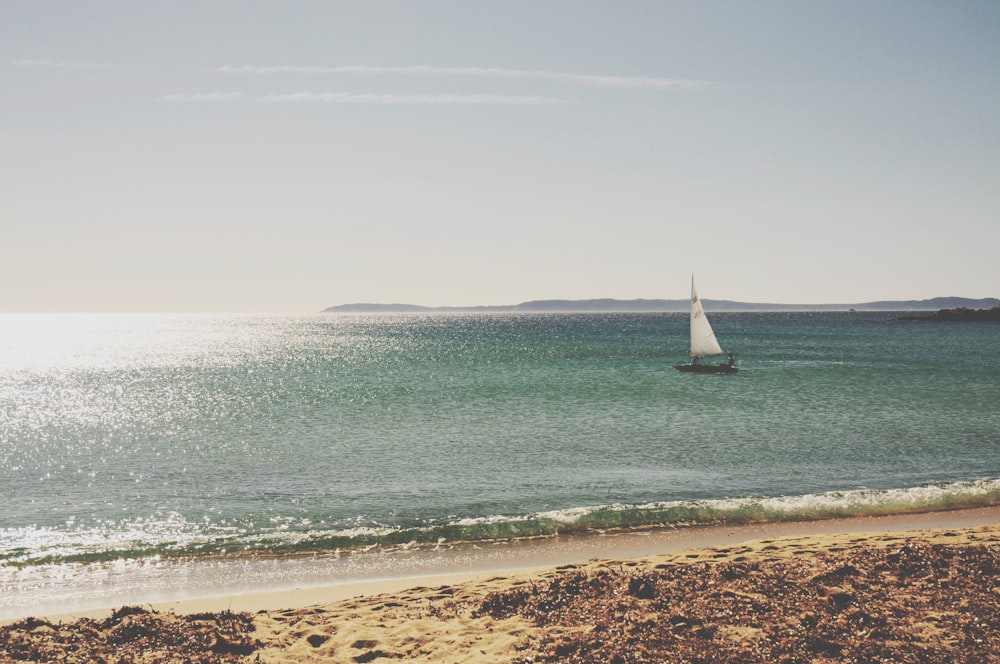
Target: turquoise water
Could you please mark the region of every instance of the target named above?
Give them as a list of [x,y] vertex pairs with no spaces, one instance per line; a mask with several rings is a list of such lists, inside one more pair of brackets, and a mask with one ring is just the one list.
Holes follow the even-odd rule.
[[774,521],[1000,504],[1000,325],[902,322],[892,313],[709,313],[721,344],[737,353],[739,376],[680,374],[670,365],[687,360],[687,316],[678,314],[309,315],[305,316],[7,315],[0,319],[0,566],[23,569],[58,564],[225,552],[329,551],[415,542],[472,541],[663,524]]

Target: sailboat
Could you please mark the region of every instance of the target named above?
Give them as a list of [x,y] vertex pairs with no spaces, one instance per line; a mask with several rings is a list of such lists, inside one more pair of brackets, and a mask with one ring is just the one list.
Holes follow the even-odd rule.
[[691,287],[690,342],[690,356],[691,360],[689,364],[673,365],[678,370],[684,372],[723,374],[736,374],[739,370],[735,367],[733,354],[729,353],[728,362],[715,364],[699,364],[698,360],[703,357],[723,354],[723,351],[709,322],[695,288],[694,278],[692,274]]

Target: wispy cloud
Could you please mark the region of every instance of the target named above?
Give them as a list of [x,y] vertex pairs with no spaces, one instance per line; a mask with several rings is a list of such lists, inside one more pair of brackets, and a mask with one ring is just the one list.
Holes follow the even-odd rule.
[[211,93],[179,94],[171,94],[165,95],[158,100],[168,102],[206,102],[229,101],[238,99],[242,97],[242,93],[238,92],[213,92]]
[[261,103],[307,103],[312,102],[346,104],[400,104],[423,105],[540,105],[566,103],[563,100],[537,96],[512,96],[481,94],[434,94],[416,95],[394,94],[366,94],[339,92],[320,93],[309,91],[297,92],[299,93],[268,95],[256,99]]
[[674,90],[707,88],[713,84],[709,81],[643,76],[626,76],[579,74],[541,70],[472,67],[386,66],[351,65],[339,66],[257,66],[253,65],[235,66],[227,65],[211,70],[216,73],[235,74],[307,75],[333,75],[337,74],[430,76],[447,77],[451,76],[552,81],[581,86],[601,88]]
[[12,66],[23,67],[52,68],[63,69],[115,69],[119,67],[108,63],[103,63],[79,61],[58,61],[46,59],[21,59],[11,61]]

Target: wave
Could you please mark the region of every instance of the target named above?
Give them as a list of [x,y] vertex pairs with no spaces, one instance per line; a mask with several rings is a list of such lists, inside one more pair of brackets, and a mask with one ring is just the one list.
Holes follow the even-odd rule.
[[98,562],[125,559],[214,555],[282,555],[302,553],[330,553],[434,547],[637,529],[691,527],[702,525],[742,525],[933,512],[1000,505],[1000,478],[946,483],[930,483],[915,487],[895,489],[860,489],[793,496],[727,498],[723,499],[657,502],[642,504],[612,504],[556,510],[520,515],[495,515],[471,518],[448,518],[421,524],[384,526],[376,523],[349,528],[318,530],[305,526],[252,533],[240,528],[206,528],[172,513],[161,522],[141,521],[117,528],[109,526],[81,529],[32,528],[0,529],[0,565],[22,567],[45,564]]

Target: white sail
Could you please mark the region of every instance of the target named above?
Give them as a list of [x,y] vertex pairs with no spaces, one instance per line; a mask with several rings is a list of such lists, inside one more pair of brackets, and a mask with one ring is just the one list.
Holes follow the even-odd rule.
[[692,274],[691,291],[690,337],[690,354],[692,358],[722,354],[723,352],[718,342],[714,332],[706,316],[695,289],[694,279]]

